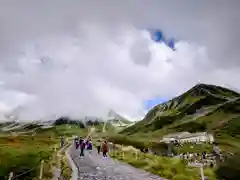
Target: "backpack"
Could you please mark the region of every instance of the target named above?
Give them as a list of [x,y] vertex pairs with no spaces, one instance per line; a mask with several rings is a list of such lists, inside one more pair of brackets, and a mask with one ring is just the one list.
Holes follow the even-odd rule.
[[92,150],[92,143],[90,142],[89,141],[87,149]]

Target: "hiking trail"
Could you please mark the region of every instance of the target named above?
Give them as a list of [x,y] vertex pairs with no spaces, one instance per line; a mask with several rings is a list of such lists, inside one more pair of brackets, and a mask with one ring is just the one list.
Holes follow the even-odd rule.
[[96,149],[93,149],[92,153],[90,154],[89,152],[85,151],[85,156],[82,158],[79,157],[80,152],[74,148],[74,145],[70,151],[70,155],[76,165],[78,169],[78,180],[165,180],[165,179],[142,170],[135,168],[130,165],[126,164],[110,158],[111,157],[103,158],[102,154],[98,155]]

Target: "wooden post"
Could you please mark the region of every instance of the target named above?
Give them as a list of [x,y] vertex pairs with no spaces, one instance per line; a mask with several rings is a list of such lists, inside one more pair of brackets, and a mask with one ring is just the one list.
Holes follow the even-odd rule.
[[43,176],[43,170],[44,160],[41,161],[40,170],[39,179],[41,180]]
[[123,147],[123,143],[121,148],[122,150],[122,159],[124,159],[124,154]]
[[13,177],[13,172],[11,172],[10,171],[8,180],[11,180]]
[[54,150],[56,153],[57,149],[57,145],[54,146]]
[[200,167],[200,170],[201,180],[204,180],[204,174],[203,167],[203,163]]
[[136,150],[135,154],[136,156],[136,161],[138,158],[138,152]]

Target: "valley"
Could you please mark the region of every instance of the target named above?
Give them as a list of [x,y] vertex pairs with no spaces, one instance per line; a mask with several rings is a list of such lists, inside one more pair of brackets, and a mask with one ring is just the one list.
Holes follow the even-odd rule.
[[[170,152],[174,152],[176,157],[183,153],[201,153],[203,152],[212,153],[213,145],[205,142],[199,143],[185,143],[181,146],[177,146],[160,142],[162,138],[173,133],[187,132],[190,134],[200,134],[204,132],[214,135],[214,145],[219,147],[224,154],[235,153],[240,149],[240,96],[237,92],[224,88],[218,86],[202,84],[198,84],[184,94],[174,98],[166,103],[160,104],[152,108],[141,121],[135,122],[130,121],[113,111],[109,114],[109,118],[106,120],[94,117],[87,117],[80,120],[76,120],[65,117],[61,117],[56,120],[51,120],[47,122],[36,122],[26,123],[13,121],[11,122],[2,122],[0,125],[0,159],[8,163],[0,164],[0,173],[5,180],[11,171],[14,171],[15,175],[20,174],[26,170],[31,168],[34,163],[38,168],[41,158],[47,162],[44,172],[45,179],[51,179],[54,167],[54,153],[59,146],[60,137],[63,136],[70,139],[74,135],[82,136],[91,135],[94,141],[98,139],[106,139],[114,144],[121,145],[127,149],[125,153],[127,159],[122,159],[122,149],[119,153],[111,156],[117,159],[162,176],[166,178],[174,176],[174,173],[170,172],[172,168],[182,168],[187,166],[182,165],[180,161],[168,156]],[[182,170],[176,169],[176,172],[183,173],[182,176],[178,174],[179,178],[184,177],[190,179],[194,179],[194,174],[198,171],[187,169]],[[134,159],[135,156],[131,149],[135,149],[140,152],[140,157],[147,157],[153,160],[149,163],[142,159]],[[34,177],[38,174],[39,168],[21,178],[25,180],[27,176]],[[208,168],[204,170],[213,180],[215,180],[215,176],[212,170]],[[149,148],[152,153],[146,156],[139,151],[145,148]],[[34,157],[31,161],[25,159],[30,155]],[[164,168],[162,171],[153,169],[158,167]],[[161,166],[162,162],[168,162],[166,166]],[[15,157],[19,157],[15,163]]]

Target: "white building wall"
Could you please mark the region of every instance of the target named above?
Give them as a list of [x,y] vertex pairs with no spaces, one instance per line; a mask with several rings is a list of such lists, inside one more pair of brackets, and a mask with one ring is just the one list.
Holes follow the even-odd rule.
[[214,138],[213,135],[204,133],[205,134],[193,136],[192,137],[180,138],[174,138],[166,137],[161,140],[161,142],[169,143],[173,141],[177,141],[176,140],[180,143],[185,143],[189,142],[193,143],[202,142],[208,142],[212,143],[214,142]]
[[213,136],[208,137],[210,136],[195,136],[197,137],[192,137],[180,139],[178,141],[181,143],[185,143],[189,142],[193,143],[202,142],[211,142],[212,143],[214,141]]

